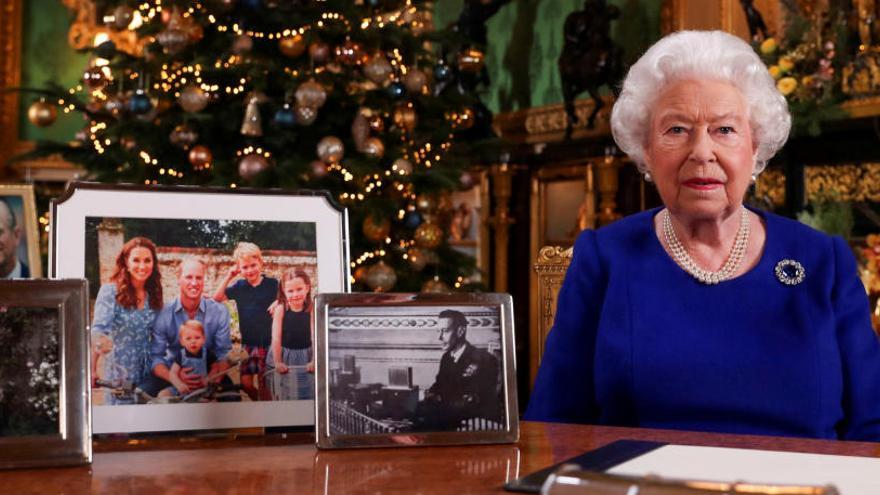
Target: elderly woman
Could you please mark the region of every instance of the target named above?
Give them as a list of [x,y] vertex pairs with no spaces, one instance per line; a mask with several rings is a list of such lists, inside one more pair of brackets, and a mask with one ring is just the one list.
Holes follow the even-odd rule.
[[[116,258],[115,267],[110,283],[101,286],[96,298],[92,326],[92,338],[94,351],[91,355],[93,378],[98,376],[98,355],[105,354],[103,370],[100,375],[104,380],[118,383],[129,382],[137,386],[147,377],[150,369],[149,364],[150,339],[155,318],[163,306],[162,286],[155,244],[145,237],[134,237],[125,243]],[[104,403],[113,405],[133,403],[133,397],[118,397],[106,394]]]
[[557,313],[525,418],[533,420],[808,437],[880,440],[880,344],[870,325],[866,294],[857,276],[854,258],[844,239],[824,235],[794,221],[744,207],[743,198],[751,182],[785,141],[791,124],[786,104],[763,64],[746,42],[724,32],[681,32],[667,36],[650,48],[630,70],[610,119],[615,140],[656,187],[665,207],[630,216],[598,231],[585,230],[576,241],[572,262],[559,295]]

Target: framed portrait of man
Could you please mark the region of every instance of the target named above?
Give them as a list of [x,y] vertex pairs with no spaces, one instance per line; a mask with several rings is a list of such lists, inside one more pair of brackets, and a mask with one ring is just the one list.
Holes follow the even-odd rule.
[[85,277],[90,283],[92,402],[94,433],[290,426],[310,427],[314,420],[314,369],[310,302],[315,293],[348,291],[347,213],[324,192],[117,185],[75,183],[52,206],[51,266],[54,277]]
[[515,362],[513,347],[512,298],[506,294],[362,294],[319,294],[315,303],[317,355],[316,368],[318,386],[316,427],[318,448],[468,444],[516,442],[518,435]]
[[31,278],[42,278],[39,232],[37,226],[37,219],[33,186],[28,184],[0,184],[0,279]]

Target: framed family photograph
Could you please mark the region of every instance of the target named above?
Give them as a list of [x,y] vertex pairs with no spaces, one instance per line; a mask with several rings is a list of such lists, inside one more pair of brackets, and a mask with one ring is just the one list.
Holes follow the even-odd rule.
[[315,303],[318,400],[316,426],[318,448],[471,444],[514,442],[519,438],[512,301],[508,294],[362,294],[318,294]]
[[33,185],[28,184],[0,184],[0,279],[31,278],[42,278],[42,267],[40,252],[40,241]]
[[91,462],[91,435],[90,431],[87,316],[88,312],[87,285],[86,280],[0,280],[0,468],[42,467],[83,464]]
[[314,423],[314,372],[311,299],[316,293],[349,291],[347,214],[326,192],[117,185],[74,183],[52,206],[51,268],[54,277],[83,277],[90,281],[91,350],[93,425],[95,433],[212,429],[241,427],[310,426]]

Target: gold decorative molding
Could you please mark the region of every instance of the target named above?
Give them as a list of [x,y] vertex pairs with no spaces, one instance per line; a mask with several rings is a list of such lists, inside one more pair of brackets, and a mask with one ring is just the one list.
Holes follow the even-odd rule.
[[769,202],[776,206],[782,206],[785,202],[785,176],[783,170],[773,169],[767,169],[758,176],[755,188],[755,195],[759,198],[769,200]]
[[[498,136],[511,141],[531,144],[538,143],[556,142],[563,141],[568,120],[563,104],[556,104],[497,114],[494,120],[493,126]],[[575,101],[575,110],[578,117],[578,123],[573,126],[572,139],[580,139],[592,137],[605,137],[610,136],[610,128],[609,124],[610,114],[614,99],[610,95],[602,98],[605,105],[597,115],[594,128],[589,130],[586,126],[587,119],[592,111],[594,106],[592,99],[580,99]]]
[[68,34],[68,41],[71,47],[80,50],[93,46],[95,38],[98,34],[103,34],[113,41],[117,49],[133,56],[140,56],[148,39],[139,39],[134,31],[125,29],[121,30],[108,29],[98,17],[94,0],[62,0],[62,2],[74,15]]
[[546,338],[554,322],[559,291],[563,282],[564,276],[573,256],[573,247],[551,246],[543,246],[539,251],[533,269],[536,281],[532,288],[531,308],[532,322],[529,341],[530,357],[530,372],[532,386],[544,351]]
[[806,195],[808,201],[825,198],[829,192],[833,191],[837,198],[842,201],[869,202],[880,202],[880,163],[862,163],[860,164],[852,164],[809,166],[805,168]]
[[858,118],[880,116],[880,96],[873,96],[848,100],[840,105],[843,110],[846,111],[851,118]]
[[[21,33],[22,0],[7,0],[0,3],[0,51],[0,84],[5,88],[18,86],[20,81]],[[0,166],[13,154],[18,142],[18,120],[19,94],[15,92],[5,92],[0,92]],[[7,176],[5,168],[0,168],[3,172],[2,176]]]

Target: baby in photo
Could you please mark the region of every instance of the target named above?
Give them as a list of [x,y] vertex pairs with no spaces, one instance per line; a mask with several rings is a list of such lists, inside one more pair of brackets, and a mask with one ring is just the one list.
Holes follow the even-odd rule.
[[201,386],[205,386],[207,382],[208,359],[207,350],[205,346],[205,331],[202,323],[196,320],[188,320],[181,325],[179,331],[179,343],[181,347],[178,353],[174,354],[169,378],[173,386],[165,389],[159,395],[164,397],[189,393],[193,390],[179,377],[179,373],[182,368],[189,368],[191,374],[198,375]]

